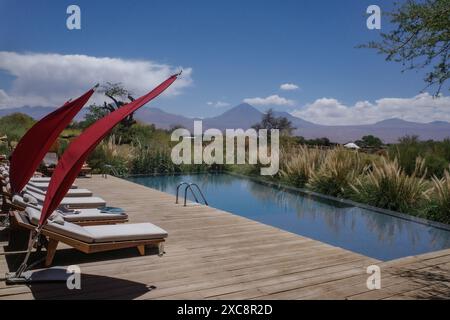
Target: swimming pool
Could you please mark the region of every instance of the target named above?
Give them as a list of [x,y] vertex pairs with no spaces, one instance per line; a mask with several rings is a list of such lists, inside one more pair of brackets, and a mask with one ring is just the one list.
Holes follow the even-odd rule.
[[[130,181],[168,193],[175,194],[177,185],[183,181],[197,183],[202,190],[210,206],[242,216],[303,236],[317,240],[374,258],[381,260],[388,260],[450,248],[450,231],[399,218],[362,208],[300,194],[296,192],[288,192],[244,178],[226,174],[201,174],[193,175],[138,177],[128,177]],[[185,195],[180,194],[180,203]]]

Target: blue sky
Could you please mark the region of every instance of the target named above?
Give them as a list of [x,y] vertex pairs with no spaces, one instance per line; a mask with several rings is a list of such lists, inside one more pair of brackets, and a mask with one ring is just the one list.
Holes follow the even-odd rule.
[[[366,8],[375,3],[384,11],[390,11],[392,1],[355,0],[335,1],[289,1],[223,0],[207,1],[201,0],[179,1],[102,1],[60,0],[12,1],[0,0],[0,51],[23,55],[38,54],[57,54],[56,59],[75,54],[95,58],[111,57],[121,61],[151,61],[156,67],[145,72],[159,71],[157,65],[164,65],[167,72],[175,70],[180,66],[189,70],[186,81],[174,94],[163,97],[152,104],[170,112],[191,116],[207,117],[219,114],[247,99],[276,97],[285,99],[278,105],[269,103],[256,106],[262,110],[272,107],[324,123],[333,122],[333,115],[343,107],[350,115],[343,119],[336,118],[336,123],[345,123],[354,118],[353,109],[361,103],[374,107],[385,106],[387,98],[397,99],[392,102],[405,104],[416,96],[424,86],[422,74],[414,72],[401,73],[401,65],[385,62],[383,57],[370,50],[354,48],[359,44],[379,38],[379,31],[366,29]],[[12,62],[0,63],[0,89],[10,98],[15,95],[28,95],[32,86],[25,70],[11,67]],[[76,3],[81,9],[82,29],[70,31],[66,28],[66,7]],[[54,96],[61,100],[66,92],[63,86],[70,86],[74,82],[80,94],[84,77],[82,71],[76,80],[59,80],[52,90],[61,90],[60,96],[54,91]],[[46,96],[53,92],[44,87],[50,77],[61,70],[45,70],[46,79],[33,79],[37,84],[32,88],[41,88]],[[388,112],[383,117],[397,116],[412,120],[415,114]],[[378,116],[370,117],[365,112],[356,114],[364,118],[361,122],[379,121]],[[281,90],[279,85],[288,83],[298,85],[298,90]],[[59,101],[33,94],[34,101]],[[29,104],[30,99],[13,98],[18,107],[21,102]],[[382,21],[382,31],[388,31],[388,22],[385,17]],[[432,98],[420,96],[423,100],[419,107]],[[86,82],[86,89],[93,84]],[[70,64],[61,64],[70,69]],[[22,76],[22,81],[13,82]],[[133,74],[123,78],[131,79]]]

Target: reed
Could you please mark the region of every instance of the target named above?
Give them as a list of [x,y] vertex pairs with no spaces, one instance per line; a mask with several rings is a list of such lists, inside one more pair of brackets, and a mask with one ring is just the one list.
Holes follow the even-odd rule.
[[309,148],[303,145],[290,150],[282,150],[281,155],[281,166],[280,175],[283,180],[289,184],[299,188],[304,188],[314,173],[320,166],[323,162],[326,154],[323,150],[315,148]]
[[450,223],[450,176],[449,169],[445,171],[443,177],[440,179],[435,176],[432,179],[432,190],[430,198],[429,196],[430,202],[427,214],[429,218],[435,220],[440,221],[444,223]]
[[414,169],[410,175],[406,174],[405,170],[401,167],[396,159],[391,161],[383,158],[379,164],[374,164],[371,170],[356,178],[352,186],[353,192],[352,196],[353,200],[381,208],[408,213],[418,213],[425,204],[430,190],[430,185],[426,177],[425,161],[418,157]]
[[344,197],[350,192],[350,185],[356,177],[360,175],[365,167],[360,155],[358,152],[348,151],[341,147],[339,147],[327,152],[318,170],[312,171],[310,179],[306,186],[312,190],[321,193],[337,197]]

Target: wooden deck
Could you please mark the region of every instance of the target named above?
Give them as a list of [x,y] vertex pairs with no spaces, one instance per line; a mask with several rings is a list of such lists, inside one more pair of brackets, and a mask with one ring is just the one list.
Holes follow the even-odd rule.
[[[257,222],[209,207],[194,205],[187,207],[175,205],[173,196],[119,179],[110,177],[106,180],[98,176],[76,181],[80,187],[87,188],[107,200],[108,204],[124,208],[130,216],[130,222],[152,222],[168,231],[169,237],[165,247],[166,255],[161,258],[150,247],[146,256],[140,257],[135,249],[87,255],[60,246],[53,264],[61,266],[78,265],[82,272],[82,289],[70,291],[62,284],[21,285],[7,286],[4,281],[0,281],[0,299],[209,299],[397,299],[450,298],[450,250],[443,251],[387,262],[383,262],[271,227]],[[366,286],[366,268],[373,263],[381,267],[382,289],[370,291]],[[24,256],[20,255],[0,255],[0,277],[9,270],[14,270]],[[0,253],[5,251],[7,233],[0,230]],[[32,259],[38,258],[35,254]]]

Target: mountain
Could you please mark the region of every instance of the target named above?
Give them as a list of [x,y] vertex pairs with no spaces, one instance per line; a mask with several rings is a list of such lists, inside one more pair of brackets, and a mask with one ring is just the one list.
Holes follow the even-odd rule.
[[182,116],[172,114],[164,111],[158,108],[153,108],[145,107],[138,110],[135,114],[135,119],[148,124],[153,123],[157,127],[163,129],[169,129],[175,126],[181,126],[190,130],[192,129],[193,125],[193,119]]
[[15,113],[21,113],[26,114],[37,120],[41,119],[42,118],[49,113],[55,110],[55,108],[51,107],[33,107],[23,106],[25,107],[18,108],[14,108],[0,109],[0,117],[6,116]]
[[229,128],[238,128],[247,129],[257,123],[261,121],[262,113],[251,105],[245,103],[237,106],[229,110],[218,116],[210,118],[203,119],[203,128],[216,128],[222,130]]
[[[369,125],[351,125],[329,126],[316,124],[302,119],[285,112],[274,111],[274,115],[288,118],[296,129],[295,134],[310,139],[328,137],[331,141],[339,143],[344,143],[357,140],[366,135],[375,135],[381,139],[386,143],[394,143],[401,137],[408,135],[417,135],[422,140],[441,140],[450,137],[450,123],[443,121],[436,121],[428,123],[419,123],[407,121],[398,118],[388,119]],[[203,123],[203,130],[210,128],[216,128],[221,130],[228,129],[247,129],[261,121],[263,113],[249,104],[244,103],[228,110],[219,116],[202,119]],[[192,132],[194,119],[166,112],[158,108],[144,107],[136,113],[135,118],[140,121],[148,124],[153,123],[156,127],[164,129],[169,129],[175,126],[182,126]],[[0,117],[9,114],[16,112],[21,112],[29,115],[36,119],[40,119],[45,115],[54,110],[54,108],[46,107],[24,107],[13,109],[0,109]],[[83,118],[86,111],[84,108],[76,118],[78,120]]]
[[279,112],[275,111],[274,114],[277,117],[284,117],[288,119],[297,130],[307,128],[322,127],[322,126],[305,120],[294,116],[286,112]]
[[296,134],[303,136],[308,139],[320,137],[327,137],[332,141],[340,143],[344,143],[357,140],[366,135],[373,135],[379,137],[384,143],[395,143],[400,138],[407,135],[411,136],[416,135],[422,140],[442,140],[446,138],[450,138],[450,123],[441,121],[438,123],[422,123],[410,122],[399,119],[389,119],[374,124],[366,125],[334,126],[328,126],[312,127],[301,130],[297,130]]

